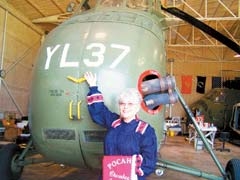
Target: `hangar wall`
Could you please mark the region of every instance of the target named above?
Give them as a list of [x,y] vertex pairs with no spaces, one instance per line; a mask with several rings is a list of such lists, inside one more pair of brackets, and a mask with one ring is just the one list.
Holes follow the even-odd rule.
[[[177,88],[181,91],[182,87],[182,76],[187,75],[188,75],[192,76],[191,89],[191,93],[189,94],[182,93],[183,96],[187,104],[189,105],[203,96],[212,89],[212,77],[220,77],[224,80],[228,80],[233,79],[236,77],[240,77],[240,62],[239,58],[234,60],[208,61],[207,60],[203,61],[199,57],[193,60],[189,59],[182,60],[175,60],[172,65],[172,72],[175,77],[176,81]],[[206,77],[205,92],[206,93],[199,93],[196,91],[197,83],[197,76],[201,76]],[[180,103],[179,103],[172,105],[172,116],[179,116],[184,117],[186,114]],[[171,73],[171,66],[169,62],[167,65],[167,72]],[[169,113],[167,108],[166,117]],[[208,55],[207,53],[206,56]]]
[[32,76],[32,72],[34,65],[36,56],[39,48],[41,44],[41,40],[43,33],[43,31],[36,27],[27,19],[10,6],[4,1],[0,1],[0,55],[1,57],[0,62],[0,66],[2,70],[6,73],[5,77],[0,80],[0,112],[4,112],[8,111],[15,112],[20,116],[26,116],[28,108],[28,100],[30,87]]

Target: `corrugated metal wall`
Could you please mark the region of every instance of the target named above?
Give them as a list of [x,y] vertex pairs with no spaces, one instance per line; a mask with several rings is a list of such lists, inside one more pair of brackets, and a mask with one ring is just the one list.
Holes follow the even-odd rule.
[[11,111],[16,112],[18,116],[26,116],[28,109],[28,103],[29,91],[32,77],[32,73],[35,62],[36,55],[41,44],[41,40],[43,33],[40,29],[34,27],[34,25],[15,10],[8,5],[1,2],[0,5],[0,69],[6,73],[6,76],[0,80],[0,112]]

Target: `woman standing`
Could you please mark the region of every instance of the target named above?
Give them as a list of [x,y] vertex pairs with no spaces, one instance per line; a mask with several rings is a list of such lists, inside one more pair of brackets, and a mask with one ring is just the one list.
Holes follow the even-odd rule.
[[157,158],[157,141],[155,132],[153,128],[147,123],[139,119],[137,115],[138,111],[140,110],[142,98],[139,92],[135,88],[127,89],[121,93],[118,100],[120,113],[119,114],[112,112],[105,106],[102,93],[99,91],[96,83],[97,81],[96,75],[90,72],[86,72],[84,76],[89,86],[90,90],[87,96],[88,109],[92,119],[94,122],[106,128],[107,132],[104,142],[104,155],[116,155],[131,156],[135,155],[138,160],[135,167],[138,180],[144,180],[146,176],[152,173],[155,169]]

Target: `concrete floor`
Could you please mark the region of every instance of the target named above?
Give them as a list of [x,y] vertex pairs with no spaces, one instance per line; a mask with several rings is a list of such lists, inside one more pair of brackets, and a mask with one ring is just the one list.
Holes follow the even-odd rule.
[[[184,136],[175,136],[173,137],[167,137],[165,144],[162,145],[160,150],[161,158],[167,160],[176,162],[192,167],[201,169],[203,171],[215,174],[216,175],[220,175],[220,172],[211,157],[206,150],[195,150],[193,144],[186,141]],[[62,168],[59,164],[49,163],[40,163],[42,164],[31,165],[25,167],[22,175],[21,180],[84,180],[91,180],[98,179],[99,171],[93,170],[80,169],[66,166]],[[170,170],[165,170],[164,174],[160,178],[154,174],[150,175],[146,180],[155,180],[159,179],[170,180],[183,180],[204,179],[202,178],[196,177],[182,173]],[[223,167],[225,168],[227,162],[232,158],[240,158],[240,147],[232,145],[233,144],[226,143],[225,147],[231,149],[231,152],[222,152],[214,150],[214,152],[218,158]],[[216,139],[215,144],[215,148],[221,147],[221,143]]]

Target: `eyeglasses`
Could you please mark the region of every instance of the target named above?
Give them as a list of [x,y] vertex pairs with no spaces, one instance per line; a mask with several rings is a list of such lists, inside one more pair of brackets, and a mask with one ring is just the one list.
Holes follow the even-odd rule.
[[138,104],[136,103],[127,102],[129,103],[122,102],[119,102],[119,105],[122,106],[133,106]]

